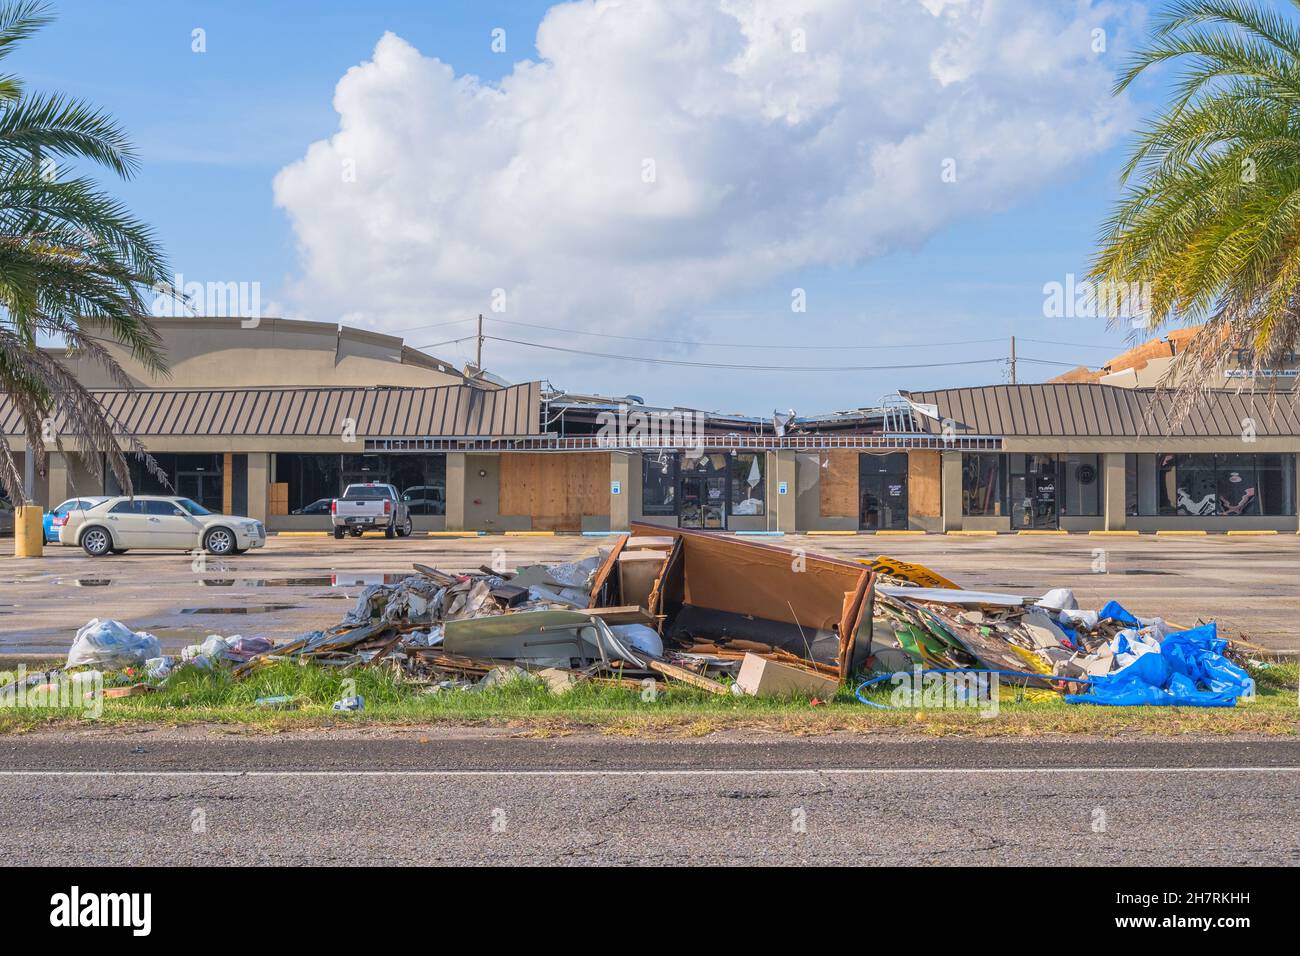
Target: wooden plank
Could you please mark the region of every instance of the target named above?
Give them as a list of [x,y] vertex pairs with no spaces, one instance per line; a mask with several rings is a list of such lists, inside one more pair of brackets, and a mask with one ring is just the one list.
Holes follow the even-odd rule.
[[649,598],[649,612],[661,620],[665,617],[664,608],[666,593],[675,576],[679,575],[683,549],[683,540],[679,535],[675,539],[667,560],[659,577],[652,588]]
[[668,678],[682,682],[719,695],[730,695],[729,689],[721,683],[694,673],[684,668],[660,660],[652,659],[648,662],[650,668]]
[[613,625],[631,624],[638,623],[654,627],[661,621],[662,617],[657,617],[639,606],[630,605],[626,606],[585,609],[592,617],[599,617],[608,624]]
[[606,558],[597,571],[593,579],[593,585],[589,594],[588,607],[597,605],[601,591],[617,565],[618,557],[631,535],[622,533],[614,544]]

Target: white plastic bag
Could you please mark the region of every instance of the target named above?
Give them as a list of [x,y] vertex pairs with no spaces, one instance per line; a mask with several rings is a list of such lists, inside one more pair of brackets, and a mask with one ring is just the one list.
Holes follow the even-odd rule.
[[160,644],[156,637],[145,632],[133,632],[119,621],[92,619],[77,632],[69,652],[66,667],[92,664],[111,669],[142,663],[149,659],[160,656]]
[[1058,588],[1047,591],[1036,603],[1037,607],[1053,611],[1077,610],[1078,606],[1076,598],[1072,590],[1065,588]]

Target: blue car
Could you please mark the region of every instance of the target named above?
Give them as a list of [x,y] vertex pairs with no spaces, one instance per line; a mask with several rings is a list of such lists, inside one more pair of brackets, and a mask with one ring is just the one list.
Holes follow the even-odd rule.
[[50,511],[43,514],[43,534],[45,543],[60,543],[59,533],[66,520],[68,513],[75,509],[88,509],[107,500],[109,496],[85,496],[66,500]]

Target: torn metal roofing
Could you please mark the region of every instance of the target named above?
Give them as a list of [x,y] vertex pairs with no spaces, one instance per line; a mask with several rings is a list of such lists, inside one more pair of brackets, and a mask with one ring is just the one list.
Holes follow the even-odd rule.
[[[353,420],[357,436],[411,438],[536,436],[542,434],[540,410],[540,383],[535,382],[497,389],[481,389],[466,384],[425,388],[395,387],[363,387],[101,390],[91,392],[118,424],[141,438],[186,435],[239,435],[313,437],[339,434],[345,420]],[[22,435],[23,423],[8,396],[0,393],[0,435]],[[56,419],[54,429],[61,431],[61,421]]]
[[1092,383],[1002,385],[900,393],[917,409],[916,421],[927,434],[942,434],[944,420],[952,420],[955,436],[1051,437],[1056,438],[1089,437],[1240,437],[1246,419],[1252,420],[1255,434],[1262,437],[1300,436],[1300,414],[1290,394],[1279,394],[1275,400],[1266,394],[1220,390],[1207,392],[1176,427],[1171,427],[1166,398],[1149,389],[1132,389]]

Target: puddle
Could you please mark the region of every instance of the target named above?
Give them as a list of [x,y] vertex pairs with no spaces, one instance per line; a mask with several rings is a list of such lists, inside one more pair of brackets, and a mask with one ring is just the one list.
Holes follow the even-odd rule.
[[207,587],[248,587],[252,588],[275,587],[363,587],[375,584],[395,584],[408,577],[410,573],[386,573],[345,572],[333,574],[276,578],[238,578],[210,577],[198,579],[201,585]]
[[246,615],[272,613],[281,611],[297,609],[299,605],[283,604],[266,604],[264,605],[246,605],[231,607],[205,607],[181,609],[179,613],[189,615]]

